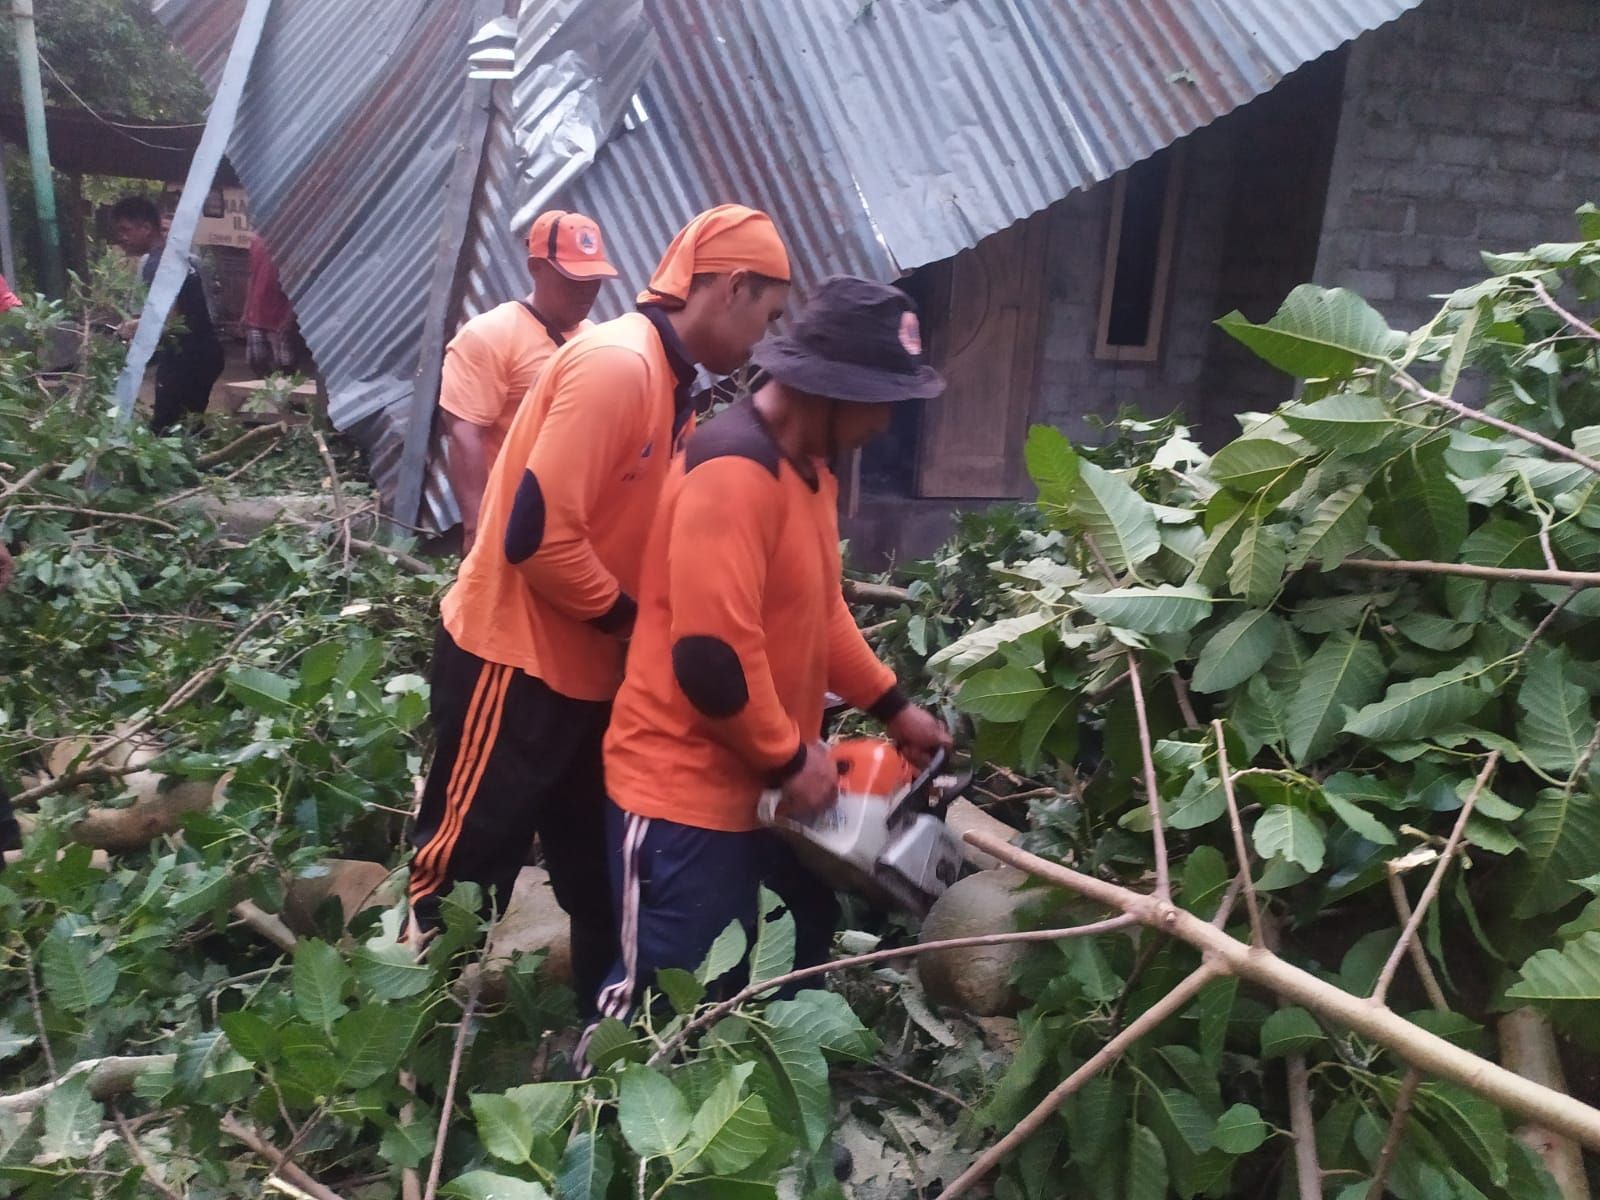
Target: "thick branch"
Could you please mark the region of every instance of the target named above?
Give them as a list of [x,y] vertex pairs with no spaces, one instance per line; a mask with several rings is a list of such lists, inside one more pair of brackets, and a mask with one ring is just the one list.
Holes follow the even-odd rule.
[[1496,581],[1565,586],[1582,589],[1600,586],[1600,572],[1583,572],[1529,568],[1505,568],[1420,560],[1378,560],[1359,558],[1347,558],[1339,565],[1358,569],[1408,574],[1429,574],[1473,578]]
[[845,599],[852,604],[870,605],[892,607],[907,602],[911,599],[909,590],[895,586],[845,579],[842,584]]
[[1292,1140],[1295,1155],[1299,1200],[1322,1200],[1321,1171],[1316,1146],[1316,1129],[1310,1103],[1309,1084],[1304,1055],[1289,1055],[1286,1062]]
[[1438,892],[1444,876],[1460,847],[1466,826],[1480,794],[1498,765],[1500,752],[1496,750],[1489,754],[1466,799],[1457,820],[1428,882],[1375,984],[1371,998],[1373,1004],[1380,1005],[1385,1002],[1386,995],[1401,960],[1414,940],[1427,911]]
[[206,470],[229,460],[245,450],[255,445],[282,435],[287,429],[287,425],[280,423],[256,427],[216,450],[203,454],[195,459],[195,466],[201,470]]
[[222,1118],[218,1126],[224,1134],[247,1147],[272,1166],[272,1174],[280,1175],[288,1182],[316,1200],[343,1200],[340,1196],[319,1182],[302,1168],[287,1159],[285,1154],[263,1139],[230,1112]]
[[[649,1065],[659,1065],[696,1033],[710,1026],[741,1004],[776,989],[841,970],[932,952],[1012,943],[1053,941],[1115,931],[1135,923],[1131,916],[1123,916],[1082,925],[1041,930],[1012,931],[947,939],[879,950],[833,960],[753,983],[729,999],[719,1003],[691,1021],[676,1035],[662,1044],[649,1061]],[[983,841],[1009,844],[1006,840],[984,832]],[[968,838],[972,844],[978,844],[977,838]]]
[[1099,1051],[1054,1089],[1029,1113],[957,1178],[939,1195],[938,1200],[953,1200],[965,1194],[1004,1159],[1050,1121],[1063,1103],[1103,1070],[1116,1061],[1133,1045],[1183,1008],[1209,983],[1228,972],[1208,959],[1200,967],[1112,1038]]
[[1233,973],[1389,1049],[1401,1059],[1431,1075],[1460,1084],[1496,1104],[1595,1149],[1600,1149],[1600,1111],[1547,1087],[1530,1082],[1415,1025],[1382,1006],[1353,995],[1267,952],[1239,942],[1209,923],[1166,902],[1056,864],[974,831],[965,838],[996,858],[1171,935],[1212,956]]
[[85,1073],[89,1074],[89,1094],[97,1100],[105,1101],[132,1091],[138,1079],[147,1072],[169,1069],[175,1064],[176,1056],[171,1054],[140,1056],[113,1056],[84,1060],[74,1065],[55,1080],[21,1092],[0,1097],[0,1113],[28,1113],[43,1104],[56,1089],[69,1080]]
[[298,939],[280,917],[266,912],[250,900],[243,900],[232,906],[232,914],[246,926],[285,953],[292,954],[297,949]]

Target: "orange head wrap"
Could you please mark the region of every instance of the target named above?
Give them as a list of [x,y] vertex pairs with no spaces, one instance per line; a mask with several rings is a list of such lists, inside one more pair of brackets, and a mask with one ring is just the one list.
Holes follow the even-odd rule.
[[791,276],[788,255],[772,221],[766,214],[741,205],[727,204],[697,214],[673,239],[645,290],[637,298],[639,304],[657,303],[675,307],[686,302],[693,276],[701,274],[726,274],[741,269],[787,282]]

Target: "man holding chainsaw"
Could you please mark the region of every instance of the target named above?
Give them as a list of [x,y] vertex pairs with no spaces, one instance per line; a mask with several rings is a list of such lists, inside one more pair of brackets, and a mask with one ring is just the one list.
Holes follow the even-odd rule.
[[607,831],[623,953],[599,996],[600,1015],[625,1017],[660,968],[696,969],[717,935],[734,919],[753,925],[761,885],[772,887],[797,919],[797,965],[820,962],[827,956],[836,912],[831,892],[801,869],[787,845],[759,824],[756,808],[764,789],[781,790],[780,809],[802,819],[829,810],[838,794],[838,771],[819,735],[828,690],[879,719],[911,761],[923,763],[951,743],[947,729],[926,710],[910,705],[862,637],[842,596],[835,479],[828,462],[888,428],[891,403],[936,397],[945,383],[923,360],[917,315],[909,299],[894,287],[841,276],[822,283],[787,335],[768,338],[752,357],[771,379],[755,396],[721,413],[698,432],[667,486],[645,555],[635,636],[605,745]]
[[486,905],[502,911],[537,833],[556,899],[572,921],[573,968],[580,1006],[586,1009],[617,952],[606,863],[601,745],[634,620],[641,558],[670,462],[693,426],[691,390],[699,363],[718,375],[737,371],[787,302],[788,255],[770,217],[741,205],[724,205],[699,214],[676,236],[633,312],[582,332],[554,353],[511,424],[485,488],[478,537],[444,601],[433,663],[431,708],[437,744],[416,820],[409,888],[413,919],[424,935],[441,925],[440,901],[459,880],[481,884]]

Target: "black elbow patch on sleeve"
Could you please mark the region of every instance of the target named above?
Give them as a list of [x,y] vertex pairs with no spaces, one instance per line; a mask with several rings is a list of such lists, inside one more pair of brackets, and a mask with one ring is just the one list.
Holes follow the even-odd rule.
[[516,491],[504,538],[504,550],[509,563],[519,564],[532,556],[541,546],[545,532],[546,509],[542,490],[534,474],[526,469]]
[[598,616],[588,619],[588,624],[608,635],[618,635],[631,629],[637,616],[637,604],[627,593],[619,593],[616,599],[606,612]]
[[672,647],[673,668],[678,684],[695,708],[708,717],[722,719],[736,715],[745,708],[749,698],[747,682],[737,652],[726,642],[713,636],[693,635],[678,639]]

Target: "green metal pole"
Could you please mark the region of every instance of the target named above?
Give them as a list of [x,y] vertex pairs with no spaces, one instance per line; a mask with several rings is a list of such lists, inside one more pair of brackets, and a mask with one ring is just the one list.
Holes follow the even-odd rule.
[[57,298],[66,295],[52,171],[50,164],[42,86],[34,21],[33,0],[12,0],[20,85],[21,90],[43,256],[43,286],[46,293]]

